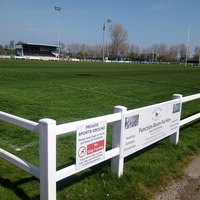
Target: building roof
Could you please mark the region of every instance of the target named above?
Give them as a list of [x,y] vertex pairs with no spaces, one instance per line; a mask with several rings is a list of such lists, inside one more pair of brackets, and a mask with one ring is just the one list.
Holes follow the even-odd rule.
[[62,46],[54,45],[45,44],[33,43],[18,43],[15,45],[24,45],[37,46],[45,46],[48,47],[46,46],[51,47],[60,47]]

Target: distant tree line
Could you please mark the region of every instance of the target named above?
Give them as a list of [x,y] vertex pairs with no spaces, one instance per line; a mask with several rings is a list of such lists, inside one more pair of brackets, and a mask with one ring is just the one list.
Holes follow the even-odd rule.
[[[175,45],[167,46],[163,43],[159,44],[155,44],[148,48],[141,49],[138,45],[130,44],[127,43],[122,46],[116,52],[115,48],[117,47],[107,44],[105,46],[105,57],[107,57],[110,59],[123,58],[127,60],[146,59],[146,60],[155,61],[174,62],[181,61],[185,61],[186,57],[187,48],[185,44],[179,44]],[[62,51],[64,54],[74,58],[85,59],[101,59],[102,57],[102,45],[90,45],[75,43],[70,43],[72,44],[67,44],[67,53],[64,51]],[[195,54],[189,59],[199,59],[200,51],[200,46],[196,46],[195,49]]]
[[[128,34],[126,30],[121,24],[109,25],[109,34],[110,42],[104,45],[105,53],[105,57],[112,59],[122,58],[126,60],[145,60],[152,61],[175,62],[185,62],[187,54],[187,58],[190,52],[189,51],[184,43],[168,46],[164,43],[158,44],[154,44],[147,48],[141,49],[138,45],[130,44],[128,41]],[[70,57],[75,57],[81,59],[101,59],[102,57],[103,48],[102,44],[91,45],[75,43],[71,43],[66,45],[66,49]],[[196,46],[194,50],[194,55],[187,59],[194,60],[199,60],[200,54],[200,46]]]
[[13,40],[11,40],[9,44],[4,46],[4,48],[0,43],[0,55],[11,55],[15,54],[15,41]]
[[[190,53],[187,47],[184,43],[167,46],[167,45],[163,43],[159,44],[154,44],[150,47],[141,49],[138,45],[128,43],[128,33],[126,29],[120,24],[111,24],[108,29],[109,37],[109,43],[103,45],[99,44],[92,45],[75,43],[65,44],[60,41],[61,51],[61,56],[70,58],[89,59],[98,59],[98,60],[103,58],[103,51],[104,53],[104,57],[108,59],[113,60],[120,58],[122,58],[125,60],[146,60],[151,61],[174,62],[184,62]],[[9,44],[4,46],[0,45],[0,54],[5,54],[10,55],[14,54],[14,44],[16,43],[12,39]],[[187,59],[194,60],[199,60],[200,56],[200,46],[196,46],[194,50],[194,55]],[[22,43],[20,40],[18,43]]]

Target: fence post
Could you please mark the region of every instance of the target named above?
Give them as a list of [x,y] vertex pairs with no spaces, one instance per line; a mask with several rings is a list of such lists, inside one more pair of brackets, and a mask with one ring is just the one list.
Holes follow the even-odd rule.
[[[121,139],[121,134],[122,118],[121,119],[121,120],[113,123],[113,131],[112,148],[120,147]],[[124,158],[120,158],[120,152],[121,150],[119,148],[119,155],[111,159],[111,167],[112,171],[116,173],[118,176],[119,177],[123,175]],[[120,112],[122,114],[127,111],[127,108],[122,106],[115,106],[114,109],[114,113],[116,113]]]
[[[169,138],[171,143],[175,145],[178,143],[179,137],[180,126],[179,124],[179,129],[176,133],[172,134]],[[180,99],[181,100],[183,96],[179,94],[173,94],[173,99]],[[180,114],[180,118],[181,116],[182,102],[181,103]]]
[[43,119],[39,121],[39,146],[40,166],[40,199],[45,200],[56,200],[56,121],[51,119]]

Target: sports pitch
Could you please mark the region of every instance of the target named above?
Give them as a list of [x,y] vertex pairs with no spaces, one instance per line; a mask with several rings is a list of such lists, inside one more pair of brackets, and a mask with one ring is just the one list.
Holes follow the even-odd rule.
[[[172,99],[173,94],[181,94],[184,96],[200,93],[200,67],[195,67],[180,65],[141,64],[119,63],[93,63],[30,61],[22,60],[6,60],[0,59],[0,110],[24,118],[37,122],[41,119],[46,118],[52,118],[59,124],[113,113],[114,106],[119,105],[125,106],[129,109],[132,109],[154,104]],[[180,139],[180,144],[175,147],[169,144],[167,139],[161,142],[149,151],[127,159],[125,165],[124,176],[119,179],[111,172],[109,162],[104,163],[73,176],[63,181],[58,182],[57,187],[57,199],[129,199],[133,198],[144,199],[148,199],[160,184],[165,184],[166,181],[174,176],[174,172],[177,177],[181,175],[178,169],[185,162],[185,158],[193,155],[199,151],[200,145],[200,139],[198,135],[200,126],[199,123],[193,123],[188,127],[186,127],[181,130],[182,135]],[[39,199],[39,181],[6,161],[0,158],[0,189],[3,199]],[[0,121],[0,148],[4,149],[38,166],[39,165],[38,152],[38,135],[21,129]],[[57,165],[59,169],[68,162],[74,162],[75,158],[75,137],[71,135],[66,137],[59,137],[57,140]],[[200,101],[196,100],[183,106],[182,118],[200,110]],[[112,127],[108,127],[108,149],[111,144],[109,137],[112,131]]]

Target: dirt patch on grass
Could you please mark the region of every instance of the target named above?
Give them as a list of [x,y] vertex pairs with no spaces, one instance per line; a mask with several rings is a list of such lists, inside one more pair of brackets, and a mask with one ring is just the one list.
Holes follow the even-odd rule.
[[199,200],[200,198],[200,155],[196,157],[190,162],[190,163],[184,170],[184,176],[179,180],[170,182],[168,186],[164,188],[162,188],[160,192],[159,192],[151,199],[154,200]]

